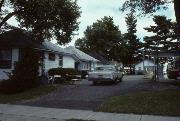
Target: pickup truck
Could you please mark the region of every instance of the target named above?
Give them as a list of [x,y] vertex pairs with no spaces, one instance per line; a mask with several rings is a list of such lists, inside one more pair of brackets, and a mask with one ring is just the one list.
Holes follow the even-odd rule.
[[116,83],[118,81],[122,81],[123,75],[123,73],[121,69],[119,69],[113,65],[106,65],[102,66],[99,66],[94,69],[94,71],[89,72],[88,75],[88,81],[92,81],[94,85],[95,84],[99,82],[101,82],[110,81]]

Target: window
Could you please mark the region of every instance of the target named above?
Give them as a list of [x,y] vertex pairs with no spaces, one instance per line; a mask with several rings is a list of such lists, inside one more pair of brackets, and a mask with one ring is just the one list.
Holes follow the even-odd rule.
[[10,49],[2,49],[4,50],[0,50],[0,68],[3,69],[10,69],[11,68],[12,60],[12,50]]
[[63,67],[63,56],[60,55],[59,58],[59,66],[62,67]]
[[55,54],[53,53],[49,53],[49,60],[54,61],[55,61]]
[[83,65],[83,69],[88,69],[88,67],[89,67],[87,63],[84,63]]

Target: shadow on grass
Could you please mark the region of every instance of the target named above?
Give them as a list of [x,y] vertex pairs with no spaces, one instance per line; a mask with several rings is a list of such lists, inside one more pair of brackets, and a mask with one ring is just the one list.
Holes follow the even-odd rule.
[[180,90],[166,90],[164,91],[158,91],[142,92],[133,94],[129,94],[121,96],[112,97],[112,98],[106,101],[98,108],[95,111],[109,112],[114,113],[131,113],[138,114],[157,115],[178,116],[179,118],[180,114],[180,108],[179,110],[180,104]]
[[40,86],[36,88],[31,89],[27,91],[21,93],[9,95],[5,94],[0,94],[0,103],[6,104],[9,103],[15,103],[21,101],[32,99],[37,98],[41,96],[46,95],[51,92],[57,89],[56,86],[51,85],[48,85],[44,86]]

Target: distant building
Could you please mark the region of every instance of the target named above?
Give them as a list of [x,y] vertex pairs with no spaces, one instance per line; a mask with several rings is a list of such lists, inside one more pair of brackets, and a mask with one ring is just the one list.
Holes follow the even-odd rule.
[[[81,71],[89,71],[94,69],[100,61],[85,53],[78,49],[73,46],[68,46],[70,47],[66,47],[64,50],[65,52],[70,54],[76,57],[78,60],[75,60],[75,68]],[[66,62],[67,64],[69,63],[67,62]]]
[[153,61],[149,60],[145,60],[143,61],[142,61],[135,65],[135,74],[143,74],[148,71],[154,71],[155,67],[155,63]]

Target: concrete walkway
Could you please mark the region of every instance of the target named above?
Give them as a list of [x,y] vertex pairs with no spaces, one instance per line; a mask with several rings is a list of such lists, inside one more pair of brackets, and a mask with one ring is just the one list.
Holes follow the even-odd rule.
[[81,110],[76,110],[62,109],[48,108],[36,107],[24,106],[14,105],[0,104],[0,121],[63,121],[67,119],[85,119],[89,120],[106,121],[180,121],[180,117],[167,117],[157,116],[141,115],[127,114],[107,113],[97,112]]

